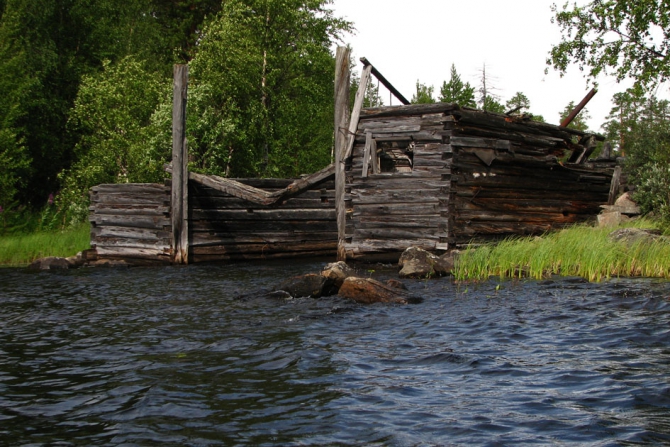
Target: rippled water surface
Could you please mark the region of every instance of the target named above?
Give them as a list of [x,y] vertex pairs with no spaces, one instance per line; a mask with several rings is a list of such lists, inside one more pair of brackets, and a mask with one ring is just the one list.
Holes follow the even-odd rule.
[[425,299],[416,305],[360,305],[338,298],[284,300],[253,294],[237,300],[236,296],[272,286],[285,277],[320,270],[322,263],[282,263],[261,265],[203,266],[35,273],[14,269],[0,269],[0,445],[364,445],[397,446],[467,445],[656,445],[670,442],[670,283],[651,280],[613,280],[595,285],[573,279],[455,285],[448,280],[406,281],[411,291]]

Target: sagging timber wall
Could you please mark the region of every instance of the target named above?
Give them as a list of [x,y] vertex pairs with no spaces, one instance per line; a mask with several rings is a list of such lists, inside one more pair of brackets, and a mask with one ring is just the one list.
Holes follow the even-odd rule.
[[[334,183],[330,179],[319,183],[295,197],[289,198],[273,206],[259,205],[202,185],[194,181],[189,181],[189,262],[227,261],[320,256],[334,256],[337,248],[337,233],[334,198]],[[170,201],[171,187],[159,184],[109,184],[95,186],[90,193],[91,246],[96,249],[99,259],[122,260],[136,264],[169,263],[174,259],[171,239]],[[293,182],[289,179],[241,179],[242,183],[271,192],[282,190]]]
[[585,162],[597,137],[549,124],[530,122],[524,117],[514,117],[461,108],[452,104],[432,104],[364,109],[357,129],[354,151],[347,167],[347,221],[345,245],[347,258],[364,260],[393,259],[408,246],[418,246],[431,251],[446,250],[472,241],[511,235],[539,234],[552,229],[594,218],[608,199],[613,169],[596,168]]
[[[190,262],[228,261],[321,256],[334,256],[337,249],[337,230],[334,197],[334,184],[331,179],[316,185],[299,195],[272,206],[259,205],[191,181],[189,183],[189,216]],[[271,192],[285,188],[293,181],[281,179],[237,179],[242,183]]]
[[91,188],[90,196],[91,247],[95,249],[100,259],[121,259],[131,263],[170,263],[171,256],[170,187],[159,184],[103,184]]

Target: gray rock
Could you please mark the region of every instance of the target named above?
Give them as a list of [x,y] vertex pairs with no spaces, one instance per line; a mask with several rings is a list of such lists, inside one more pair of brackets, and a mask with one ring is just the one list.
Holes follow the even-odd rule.
[[637,243],[652,243],[661,239],[668,239],[661,236],[661,230],[649,229],[626,228],[616,230],[609,234],[609,238],[613,241],[623,243],[630,245]]
[[70,268],[70,264],[67,259],[60,257],[46,257],[33,261],[28,267],[33,270],[62,270]]
[[630,218],[619,211],[605,211],[597,216],[598,226],[601,227],[614,227],[618,226],[622,223],[630,220]]
[[339,289],[346,278],[349,277],[355,276],[355,270],[350,267],[343,261],[337,261],[339,262],[331,263],[326,265],[321,273],[322,276],[332,281],[335,287]]
[[337,289],[333,286],[333,281],[319,274],[308,274],[290,278],[279,285],[274,291],[275,293],[280,292],[284,292],[289,296],[294,298],[303,297],[307,297],[318,298],[324,296],[328,296],[337,293]]
[[410,247],[404,251],[399,260],[398,264],[400,268],[399,276],[406,278],[424,278],[451,274],[453,267],[453,257],[446,255],[439,257],[427,251],[417,247]]

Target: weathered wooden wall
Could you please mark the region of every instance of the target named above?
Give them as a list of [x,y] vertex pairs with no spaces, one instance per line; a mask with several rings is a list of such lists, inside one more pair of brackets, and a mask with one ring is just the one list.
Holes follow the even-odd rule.
[[91,247],[96,249],[99,259],[122,259],[132,263],[170,263],[171,259],[170,187],[158,184],[102,184],[92,188],[90,194]]
[[[335,256],[337,248],[337,231],[334,196],[334,184],[331,179],[317,185],[295,197],[274,206],[259,205],[193,182],[189,182],[189,216],[190,262],[253,260],[294,257]],[[288,187],[292,180],[268,179],[237,179],[242,183],[272,192]]]
[[[446,124],[454,120],[446,113],[454,107],[443,104],[421,107],[415,106],[411,114],[403,114],[400,108],[389,108],[392,112],[388,115],[385,109],[367,109],[362,112],[351,160],[347,170],[346,198],[347,214],[346,239],[345,247],[348,259],[381,260],[397,261],[397,254],[410,246],[417,246],[432,251],[446,247],[448,232],[447,210],[450,182],[451,149],[445,142],[452,133]],[[373,156],[369,161],[364,156],[367,144],[369,154],[387,144],[396,143],[399,147],[412,146],[413,164],[411,172],[383,172]]]
[[[347,167],[347,215],[346,248],[348,258],[367,260],[392,259],[409,246],[418,246],[431,251],[448,249],[479,239],[487,239],[510,235],[540,234],[548,230],[594,218],[608,199],[613,170],[586,164],[568,163],[568,159],[586,160],[596,138],[573,130],[516,117],[481,112],[448,104],[433,104],[367,109],[362,111],[353,154]],[[374,154],[396,150],[409,154],[413,167],[400,169],[408,172],[381,172]]]

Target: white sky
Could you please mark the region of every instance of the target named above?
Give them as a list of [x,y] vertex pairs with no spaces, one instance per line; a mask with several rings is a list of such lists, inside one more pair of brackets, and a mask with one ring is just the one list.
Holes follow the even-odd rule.
[[[335,0],[332,6],[336,16],[355,22],[356,34],[345,36],[344,43],[352,45],[356,61],[363,55],[409,100],[414,93],[417,79],[428,85],[434,85],[436,98],[443,81],[449,81],[451,64],[454,63],[463,81],[479,88],[482,66],[486,64],[488,83],[497,89],[493,92],[500,96],[503,104],[518,91],[523,92],[531,102],[531,113],[543,115],[548,122],[559,124],[559,114],[571,100],[578,104],[591,88],[575,65],[563,79],[552,68],[545,76],[546,60],[552,45],[560,42],[560,31],[557,25],[551,23],[552,13],[550,7],[553,2],[562,7],[563,0]],[[598,92],[586,107],[591,117],[588,122],[590,130],[599,131],[611,108],[612,94],[625,90],[630,84],[617,84],[614,78],[601,77]],[[389,104],[388,91],[381,87],[383,102]],[[400,103],[394,97],[394,104]],[[360,74],[360,64],[356,69]]]

